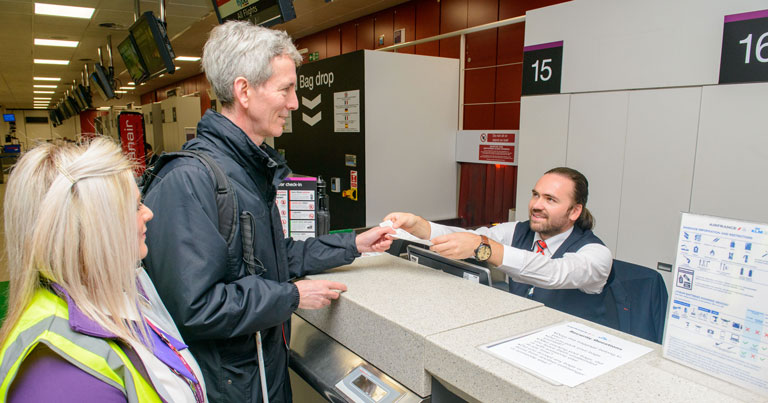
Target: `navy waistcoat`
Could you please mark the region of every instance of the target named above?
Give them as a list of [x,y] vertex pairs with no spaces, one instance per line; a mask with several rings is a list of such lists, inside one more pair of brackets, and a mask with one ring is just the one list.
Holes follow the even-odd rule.
[[[602,292],[598,294],[588,294],[576,289],[547,289],[536,287],[532,295],[528,295],[532,285],[509,280],[509,291],[517,296],[527,297],[542,303],[551,308],[607,326],[618,329],[618,315],[614,298],[608,286],[613,276],[612,271]],[[603,245],[602,241],[590,230],[582,230],[574,225],[573,231],[553,255],[552,259],[562,258],[565,253],[574,253],[587,244],[597,243]],[[535,232],[530,229],[529,221],[517,223],[511,246],[519,249],[532,250]]]

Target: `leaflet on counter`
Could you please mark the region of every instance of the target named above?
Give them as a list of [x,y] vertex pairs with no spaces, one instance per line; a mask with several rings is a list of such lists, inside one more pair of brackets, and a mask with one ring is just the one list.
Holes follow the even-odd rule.
[[653,350],[652,349],[623,339],[576,322],[565,322],[523,336],[491,343],[479,348],[554,384],[574,387],[627,363]]

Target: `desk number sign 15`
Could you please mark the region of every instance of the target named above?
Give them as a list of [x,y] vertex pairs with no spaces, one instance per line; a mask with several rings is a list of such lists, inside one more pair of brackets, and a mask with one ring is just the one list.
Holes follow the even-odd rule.
[[522,90],[522,96],[530,95],[553,94],[561,93],[561,81],[563,50],[563,41],[559,41],[524,47]]
[[724,16],[724,23],[720,70],[719,84],[768,81],[768,10],[763,10]]

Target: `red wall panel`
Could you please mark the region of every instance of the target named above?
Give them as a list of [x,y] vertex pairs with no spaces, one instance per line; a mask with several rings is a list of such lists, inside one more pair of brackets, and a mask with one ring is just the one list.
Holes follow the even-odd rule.
[[[415,39],[422,39],[438,35],[440,34],[440,19],[441,11],[440,2],[436,0],[421,0],[416,2],[415,30]],[[420,55],[439,56],[440,41],[434,41],[416,46],[415,52]]]
[[375,48],[379,48],[393,45],[393,34],[394,30],[393,26],[394,20],[394,11],[391,9],[378,13],[374,17],[374,34]]
[[494,110],[494,122],[493,127],[497,130],[519,130],[520,114],[520,103],[518,102],[512,103],[496,104]]
[[[464,100],[465,104],[480,103],[491,103],[495,101],[494,97],[496,85],[496,67],[485,68],[470,70],[466,70],[465,75],[465,96]],[[489,121],[488,126],[484,127],[487,129],[491,128]]]
[[334,27],[326,30],[326,57],[331,57],[336,56],[341,54],[341,27]]
[[520,101],[522,86],[522,65],[520,63],[497,67],[496,86],[496,91],[495,102],[511,102]]
[[375,49],[374,40],[374,21],[373,17],[364,17],[357,20],[356,28],[357,34],[357,50],[366,49],[372,50]]
[[357,31],[356,23],[353,21],[341,25],[341,50],[342,54],[351,52],[357,50]]
[[[467,17],[468,5],[467,0],[443,0],[441,4],[440,29],[440,34],[456,31],[467,27]],[[460,37],[451,38],[440,40],[440,57],[446,57],[459,58],[460,44]]]
[[[412,2],[396,7],[394,10],[394,15],[393,30],[405,29],[405,41],[411,41],[415,40],[416,10],[416,5]],[[410,46],[397,49],[397,53],[407,53],[412,54],[416,51],[413,46]]]
[[491,104],[484,105],[464,105],[464,130],[488,130],[492,125],[494,121],[495,105]]

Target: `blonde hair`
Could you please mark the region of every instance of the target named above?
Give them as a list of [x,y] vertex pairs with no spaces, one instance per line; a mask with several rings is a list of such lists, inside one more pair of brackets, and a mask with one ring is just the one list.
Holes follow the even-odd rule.
[[138,241],[136,185],[133,174],[134,165],[122,153],[118,145],[107,139],[95,139],[88,145],[44,144],[31,150],[21,157],[9,176],[4,205],[6,247],[10,276],[8,314],[0,332],[0,342],[4,342],[13,327],[29,304],[34,293],[49,281],[59,284],[69,295],[82,312],[105,329],[126,341],[146,344],[146,329],[134,323],[142,323],[136,279],[136,270],[140,257]]

